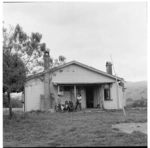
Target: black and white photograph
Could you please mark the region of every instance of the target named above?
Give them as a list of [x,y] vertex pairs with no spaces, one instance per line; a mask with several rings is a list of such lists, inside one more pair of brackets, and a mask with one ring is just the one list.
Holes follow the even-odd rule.
[[147,70],[148,34],[148,1],[64,1],[3,1],[2,5],[3,11],[1,23],[2,25],[2,65],[2,115],[3,147],[119,147],[148,146],[148,132],[147,128],[148,120]]

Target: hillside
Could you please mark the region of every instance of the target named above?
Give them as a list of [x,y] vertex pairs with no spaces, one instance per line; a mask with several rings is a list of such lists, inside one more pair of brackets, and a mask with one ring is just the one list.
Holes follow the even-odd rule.
[[131,98],[132,100],[147,99],[147,81],[132,82],[127,81],[129,82],[125,83],[126,93],[125,92],[125,97],[126,99]]

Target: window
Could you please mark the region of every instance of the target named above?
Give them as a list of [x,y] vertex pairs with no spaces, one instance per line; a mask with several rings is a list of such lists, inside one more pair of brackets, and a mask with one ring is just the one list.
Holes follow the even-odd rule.
[[72,87],[70,86],[66,86],[64,87],[65,91],[71,91]]
[[63,86],[59,86],[59,90],[61,93],[64,89],[64,87]]
[[104,89],[104,100],[111,100],[110,95],[110,89]]
[[110,86],[109,85],[105,85],[104,90],[104,100],[107,100],[105,101],[110,100],[111,100],[110,90]]

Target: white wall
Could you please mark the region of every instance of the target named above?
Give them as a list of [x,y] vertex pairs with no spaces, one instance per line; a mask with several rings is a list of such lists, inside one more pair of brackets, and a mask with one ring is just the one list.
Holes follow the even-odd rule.
[[[113,100],[107,101],[104,100],[104,108],[107,109],[117,109],[118,108],[117,105],[117,100],[118,102],[117,97],[117,90],[116,83],[113,83],[110,91],[111,95],[111,99]],[[104,94],[104,91],[103,92]],[[103,94],[103,96],[104,96],[104,95]]]
[[118,107],[118,98],[117,91],[117,87],[116,83],[113,83],[112,87],[111,88],[111,99],[113,100],[107,101],[104,100],[104,105],[105,109],[117,109],[122,109],[122,102],[123,104],[124,106],[123,94],[122,89],[123,88],[119,86],[118,88],[119,100],[119,108]]
[[79,83],[83,84],[84,83],[96,83],[111,82],[115,82],[115,79],[113,79],[104,75],[101,74],[93,71],[91,70],[89,70],[83,67],[73,64],[56,71],[52,76],[52,82],[57,83],[62,83],[66,84],[66,83],[70,84],[73,83],[71,84],[75,83],[73,84]]
[[65,101],[69,101],[67,102],[71,101],[72,97],[71,96],[71,92],[69,91],[64,91],[64,93],[61,97],[60,95],[61,100],[61,104],[65,104]]
[[119,99],[120,97],[119,102],[119,107],[121,110],[124,106],[125,108],[126,103],[125,102],[124,95],[123,97],[124,94],[122,90],[122,87],[121,86],[117,87],[119,88]]
[[44,83],[39,79],[31,79],[33,80],[29,80],[25,85],[25,111],[37,110],[40,109],[40,102],[41,100],[40,95],[44,95]]

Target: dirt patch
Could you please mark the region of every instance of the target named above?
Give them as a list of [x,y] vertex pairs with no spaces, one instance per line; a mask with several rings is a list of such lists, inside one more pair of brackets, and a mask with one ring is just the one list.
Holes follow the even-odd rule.
[[145,134],[147,134],[147,123],[119,123],[121,124],[116,124],[112,125],[112,128],[115,129],[119,129],[119,130],[124,132],[127,133],[131,134],[131,133],[135,131],[139,131]]

